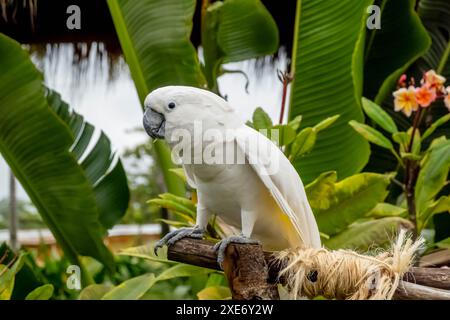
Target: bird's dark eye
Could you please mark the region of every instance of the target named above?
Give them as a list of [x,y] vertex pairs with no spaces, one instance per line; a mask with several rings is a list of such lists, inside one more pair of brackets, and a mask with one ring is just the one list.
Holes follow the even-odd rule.
[[176,106],[177,105],[173,102],[171,102],[168,104],[168,108],[170,109],[174,109]]

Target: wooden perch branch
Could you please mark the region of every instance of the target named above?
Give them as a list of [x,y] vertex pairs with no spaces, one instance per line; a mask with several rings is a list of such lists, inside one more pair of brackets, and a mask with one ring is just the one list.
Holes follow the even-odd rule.
[[[279,299],[276,284],[279,267],[273,260],[271,253],[261,251],[261,246],[245,244],[231,244],[227,249],[224,265],[224,270],[229,282],[233,298],[238,300],[261,299]],[[394,299],[407,299],[411,300],[426,299],[450,300],[450,269],[426,268],[418,268],[414,267],[406,274],[397,289]],[[213,248],[213,243],[208,241],[188,238],[184,238],[168,248],[168,259],[184,263],[218,270],[222,270],[217,263],[217,255]]]

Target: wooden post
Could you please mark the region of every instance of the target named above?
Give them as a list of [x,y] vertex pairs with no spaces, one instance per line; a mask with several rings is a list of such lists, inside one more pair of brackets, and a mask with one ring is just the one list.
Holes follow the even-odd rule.
[[450,269],[438,268],[423,268],[413,267],[404,275],[403,280],[416,283],[425,285],[431,287],[443,289],[450,290]]
[[446,290],[439,289],[402,281],[396,291],[394,298],[397,300],[450,300],[450,291]]
[[[227,249],[224,265],[225,273],[228,279],[233,298],[237,300],[256,299],[279,299],[276,284],[277,280],[284,281],[277,277],[280,268],[279,264],[275,263],[271,253],[263,252],[260,246],[244,244],[230,244]],[[400,283],[393,299],[441,299],[450,300],[450,290],[444,290],[450,288],[450,269],[436,268],[411,268]],[[217,270],[222,270],[217,262],[217,255],[213,248],[213,242],[198,239],[184,238],[168,248],[167,259],[180,262]]]
[[18,239],[18,217],[17,212],[16,189],[16,184],[15,177],[11,169],[10,171],[10,192],[9,196],[10,200],[9,201],[10,211],[9,228],[10,244],[11,248],[15,251],[19,248]]
[[276,284],[268,284],[269,275],[268,268],[261,245],[245,244],[231,244],[227,248],[223,265],[225,274],[228,280],[233,300],[279,300],[278,290]]

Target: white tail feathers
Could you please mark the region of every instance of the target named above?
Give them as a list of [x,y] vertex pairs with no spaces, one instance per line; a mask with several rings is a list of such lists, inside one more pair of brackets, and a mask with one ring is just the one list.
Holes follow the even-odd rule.
[[391,299],[403,276],[409,269],[417,251],[424,242],[421,238],[414,241],[407,235],[405,230],[401,230],[397,239],[390,249],[374,256],[362,255],[350,250],[344,250],[330,251],[325,249],[305,248],[290,249],[279,252],[276,257],[279,263],[284,267],[278,276],[285,279],[286,286],[292,298],[305,297],[313,298],[320,295],[329,298],[356,300],[363,299]]

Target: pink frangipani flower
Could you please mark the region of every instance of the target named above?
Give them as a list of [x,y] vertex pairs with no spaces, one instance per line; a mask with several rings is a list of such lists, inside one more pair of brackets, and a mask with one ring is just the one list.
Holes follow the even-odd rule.
[[421,107],[427,107],[436,100],[437,95],[436,94],[436,89],[433,87],[429,87],[425,85],[421,85],[423,86],[415,89],[415,94],[416,100]]
[[428,86],[430,88],[434,88],[438,92],[442,92],[444,89],[444,84],[446,80],[446,78],[438,74],[433,70],[430,70],[425,73],[423,78],[421,81],[422,85]]
[[411,116],[412,112],[418,110],[419,105],[416,98],[416,91],[413,85],[406,88],[401,88],[393,93],[394,99],[395,111],[402,111],[407,117]]

